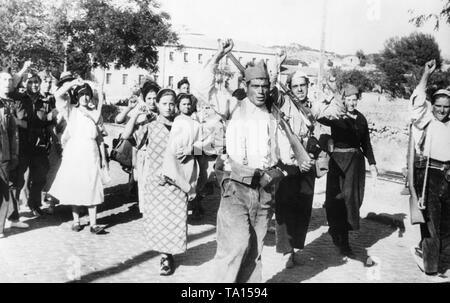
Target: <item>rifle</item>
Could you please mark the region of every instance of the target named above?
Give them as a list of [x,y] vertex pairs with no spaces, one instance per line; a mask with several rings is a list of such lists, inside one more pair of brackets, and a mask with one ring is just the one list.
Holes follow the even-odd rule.
[[[296,159],[299,166],[305,161],[312,161],[308,153],[298,137],[294,133],[291,128],[288,122],[284,119],[284,115],[275,103],[274,101],[271,107],[271,112],[286,135],[293,151]],[[227,54],[229,58],[236,66],[243,76],[245,76],[245,69],[242,65],[234,56],[231,52]]]
[[416,153],[415,148],[415,144],[412,132],[413,124],[411,123],[409,127],[409,141],[407,158],[408,158],[407,166],[408,174],[407,173],[408,186],[410,193],[409,205],[410,209],[410,216],[411,224],[416,224],[425,223],[424,217],[422,212],[419,208],[419,201],[417,193],[414,187],[414,165]]

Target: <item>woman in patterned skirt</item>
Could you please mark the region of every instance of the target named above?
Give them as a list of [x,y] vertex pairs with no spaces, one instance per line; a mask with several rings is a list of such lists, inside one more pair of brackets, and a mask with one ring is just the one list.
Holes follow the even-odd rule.
[[142,175],[139,194],[139,199],[143,215],[144,231],[149,248],[162,253],[160,275],[171,275],[174,271],[174,254],[185,253],[187,246],[187,194],[178,186],[163,176],[162,169],[173,121],[175,116],[175,103],[176,93],[170,89],[162,89],[157,96],[156,103],[160,115],[154,120],[137,128],[135,126],[139,116],[146,114],[144,108],[140,108],[133,114],[122,135],[125,140],[133,136],[138,146],[144,141],[146,148],[146,165],[142,168]]

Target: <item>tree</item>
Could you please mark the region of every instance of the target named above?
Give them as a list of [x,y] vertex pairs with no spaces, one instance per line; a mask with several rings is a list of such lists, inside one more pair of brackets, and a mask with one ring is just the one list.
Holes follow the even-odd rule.
[[[177,41],[177,36],[171,29],[169,15],[163,12],[155,13],[152,9],[159,8],[158,4],[152,0],[134,0],[127,2],[135,5],[120,8],[113,5],[111,1],[103,0],[78,0],[80,13],[72,20],[61,18],[56,24],[60,37],[67,38],[72,37],[71,48],[69,54],[69,65],[72,70],[78,68],[83,72],[89,68],[96,67],[109,68],[111,63],[116,67],[129,67],[133,65],[146,69],[157,70],[156,64],[158,60],[156,46],[162,45],[168,42],[173,43]],[[75,63],[81,59],[84,62],[82,66],[76,67]],[[89,54],[90,58],[85,57]]]
[[40,0],[0,0],[0,58],[2,67],[9,67],[16,70],[25,60],[32,59],[35,63],[37,68],[52,66],[60,64],[62,59],[61,53],[61,44],[49,32],[49,23],[50,17],[49,12],[45,9]]
[[400,38],[391,38],[385,43],[385,47],[379,56],[375,57],[375,62],[379,70],[385,74],[385,82],[381,85],[395,96],[408,97],[409,93],[420,77],[422,68],[426,62],[432,59],[436,59],[438,68],[442,62],[440,49],[433,36],[420,33],[414,33],[408,36]]
[[[69,68],[87,78],[91,69],[97,67],[108,68],[111,63],[118,67],[128,67],[135,65],[145,69],[156,70],[157,56],[156,46],[162,45],[168,42],[174,43],[178,40],[176,35],[171,29],[169,14],[162,12],[156,12],[160,5],[154,0],[131,0],[120,6],[114,5],[118,1],[104,0],[0,0],[0,59],[3,66],[10,66],[16,69],[23,62],[30,58],[36,63],[39,70],[45,67],[60,69],[64,63],[66,50]],[[72,40],[66,49],[65,45],[68,40]]]
[[[423,26],[426,22],[430,21],[434,22],[435,27],[435,31],[436,30],[440,29],[441,21],[450,25],[450,0],[445,1],[447,2],[444,1],[444,3],[443,7],[439,13],[433,13],[423,14],[414,17],[409,21],[419,27]],[[415,12],[412,10],[409,11],[412,15]]]
[[358,58],[360,62],[359,66],[364,67],[367,63],[367,58],[363,51],[364,50],[358,50],[356,53],[356,55]]

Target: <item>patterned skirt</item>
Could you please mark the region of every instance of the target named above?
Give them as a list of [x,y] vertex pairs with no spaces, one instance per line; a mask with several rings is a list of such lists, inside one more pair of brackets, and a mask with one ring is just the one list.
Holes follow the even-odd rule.
[[145,178],[144,184],[137,185],[143,189],[139,191],[140,208],[143,214],[143,228],[145,236],[149,249],[163,253],[172,254],[180,254],[185,252],[187,248],[187,199],[186,194],[177,187],[172,185],[166,184],[161,187],[155,177]]

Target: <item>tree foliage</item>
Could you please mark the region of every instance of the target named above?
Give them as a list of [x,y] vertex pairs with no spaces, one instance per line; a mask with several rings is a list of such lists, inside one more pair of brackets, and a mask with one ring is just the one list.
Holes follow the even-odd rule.
[[389,39],[385,44],[384,50],[375,58],[375,62],[379,70],[385,74],[385,78],[382,86],[389,91],[395,96],[408,97],[414,87],[417,83],[421,75],[422,68],[426,62],[432,59],[436,59],[438,68],[440,67],[442,62],[440,49],[433,36],[426,34],[418,33],[414,33],[410,35],[400,38],[397,37]]
[[75,20],[61,20],[57,26],[62,37],[72,37],[72,55],[91,54],[90,60],[92,67],[99,67],[108,68],[112,62],[115,67],[129,67],[133,65],[146,69],[156,69],[157,57],[156,46],[169,42],[175,42],[177,37],[171,30],[168,15],[164,13],[156,14],[150,9],[157,7],[157,3],[151,0],[140,0],[128,1],[135,4],[135,7],[125,7],[119,8],[112,5],[109,1],[101,0],[79,0],[81,13]]
[[36,63],[38,68],[45,66],[51,66],[61,63],[62,58],[61,53],[61,45],[51,33],[50,16],[48,12],[42,4],[40,0],[0,0],[0,58],[2,67],[16,69],[26,60],[31,59]]
[[156,46],[162,45],[168,42],[174,43],[178,38],[171,28],[169,15],[163,12],[156,12],[160,5],[154,0],[131,0],[120,6],[116,5],[117,1],[107,0],[0,0],[0,55],[3,65],[12,65],[16,68],[22,62],[30,58],[42,66],[56,66],[61,70],[65,57],[65,50],[67,49],[68,68],[84,76],[88,75],[91,69],[98,66],[106,68],[112,63],[117,67],[123,67],[138,66],[145,69],[156,70],[157,56]]
[[330,74],[336,78],[336,83],[338,88],[341,89],[347,84],[351,84],[356,86],[363,92],[371,91],[374,86],[374,82],[371,78],[371,73],[355,69],[351,70],[344,70],[338,67],[330,69]]
[[[434,13],[422,14],[414,17],[410,19],[410,22],[419,27],[423,26],[425,23],[430,22],[434,22],[435,31],[439,29],[441,25],[441,22],[444,22],[444,24],[450,25],[450,0],[444,0],[443,6],[440,12],[438,13]],[[414,10],[410,10],[410,14],[414,14]]]

